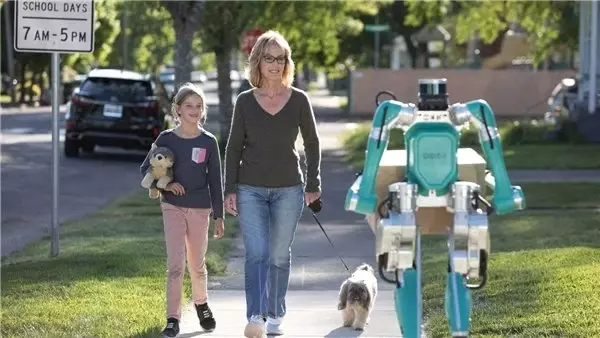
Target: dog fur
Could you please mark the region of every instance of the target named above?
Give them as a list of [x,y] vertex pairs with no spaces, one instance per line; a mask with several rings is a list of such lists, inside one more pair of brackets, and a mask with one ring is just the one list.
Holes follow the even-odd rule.
[[352,327],[353,329],[362,331],[368,323],[370,319],[370,315],[374,306],[378,288],[377,281],[374,270],[370,265],[363,263],[355,269],[351,276],[346,279],[341,285],[339,295],[338,310],[342,310],[343,324],[344,327]]

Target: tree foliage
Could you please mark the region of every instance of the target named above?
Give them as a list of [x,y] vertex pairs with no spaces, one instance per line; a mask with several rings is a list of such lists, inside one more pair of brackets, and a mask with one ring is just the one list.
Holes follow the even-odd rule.
[[262,27],[278,30],[284,35],[289,42],[293,50],[294,58],[299,64],[304,64],[316,68],[324,68],[331,67],[338,63],[343,63],[348,55],[343,44],[356,37],[363,31],[363,23],[360,19],[360,15],[375,15],[378,11],[378,6],[382,1],[368,1],[336,0],[334,1],[314,1],[270,2],[264,13],[257,22]]
[[205,1],[179,1],[161,0],[160,3],[171,15],[175,35],[174,56],[175,60],[174,64],[175,72],[175,78],[178,83],[188,82],[191,78],[191,72],[193,69],[193,39],[202,22]]
[[528,34],[528,38],[532,47],[532,56],[537,63],[549,56],[551,52],[563,46],[568,46],[572,48],[577,45],[578,37],[577,10],[578,2],[574,1],[476,1],[456,0],[430,1],[406,0],[410,13],[406,18],[406,23],[410,25],[418,25],[425,22],[434,23],[442,23],[445,18],[451,16],[455,17],[456,39],[458,43],[464,43],[471,37],[474,32],[478,32],[479,38],[485,43],[491,43],[513,23],[520,25]]
[[93,53],[76,53],[63,55],[62,61],[64,65],[72,68],[80,72],[84,72],[96,66],[107,66],[109,63],[109,57],[115,48],[114,43],[120,31],[119,14],[119,3],[114,1],[106,0],[94,0],[95,7],[94,44],[94,49]]

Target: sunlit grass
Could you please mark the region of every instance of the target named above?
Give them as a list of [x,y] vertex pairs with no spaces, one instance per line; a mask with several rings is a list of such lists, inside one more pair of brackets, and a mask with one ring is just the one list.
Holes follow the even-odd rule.
[[[2,322],[1,337],[135,337],[156,336],[164,322],[166,257],[161,212],[157,200],[148,200],[147,191],[119,199],[97,213],[82,220],[62,225],[60,255],[55,258],[49,257],[49,239],[44,240],[32,245],[22,252],[4,259],[2,267]],[[206,261],[209,275],[225,273],[227,254],[237,227],[235,219],[230,217],[226,225],[226,236],[218,240],[210,239]],[[185,292],[190,295],[189,279],[186,273]]]

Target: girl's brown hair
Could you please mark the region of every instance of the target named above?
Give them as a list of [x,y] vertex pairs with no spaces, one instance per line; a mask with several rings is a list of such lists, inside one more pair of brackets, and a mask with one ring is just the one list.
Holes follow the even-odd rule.
[[282,84],[286,87],[291,87],[294,79],[295,65],[292,59],[290,46],[286,39],[279,33],[273,30],[269,30],[260,36],[251,51],[246,70],[246,75],[250,83],[254,87],[259,87],[261,83],[260,63],[266,53],[266,50],[269,45],[274,45],[280,47],[285,53],[286,62],[282,74]]
[[205,95],[202,89],[192,83],[189,82],[182,85],[174,96],[173,101],[171,107],[171,114],[176,121],[180,120],[179,119],[179,114],[176,108],[183,103],[189,96],[194,94],[200,96],[202,103],[202,115],[200,119],[200,123],[203,124],[206,122],[207,108]]

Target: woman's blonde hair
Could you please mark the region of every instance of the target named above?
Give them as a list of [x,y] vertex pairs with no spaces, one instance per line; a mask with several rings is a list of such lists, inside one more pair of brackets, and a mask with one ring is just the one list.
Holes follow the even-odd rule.
[[174,96],[173,101],[171,107],[171,113],[176,122],[180,121],[179,120],[179,114],[176,108],[183,103],[189,96],[194,94],[200,96],[202,103],[202,115],[200,119],[200,123],[203,124],[206,122],[207,109],[206,98],[203,90],[196,85],[189,82],[182,85]]
[[278,32],[270,30],[261,35],[253,47],[248,60],[248,65],[246,69],[246,75],[250,83],[254,87],[260,87],[262,76],[260,72],[260,62],[264,58],[268,45],[274,45],[280,47],[285,53],[286,62],[282,74],[282,84],[286,87],[291,87],[294,79],[295,64],[292,59],[290,46],[286,39]]

